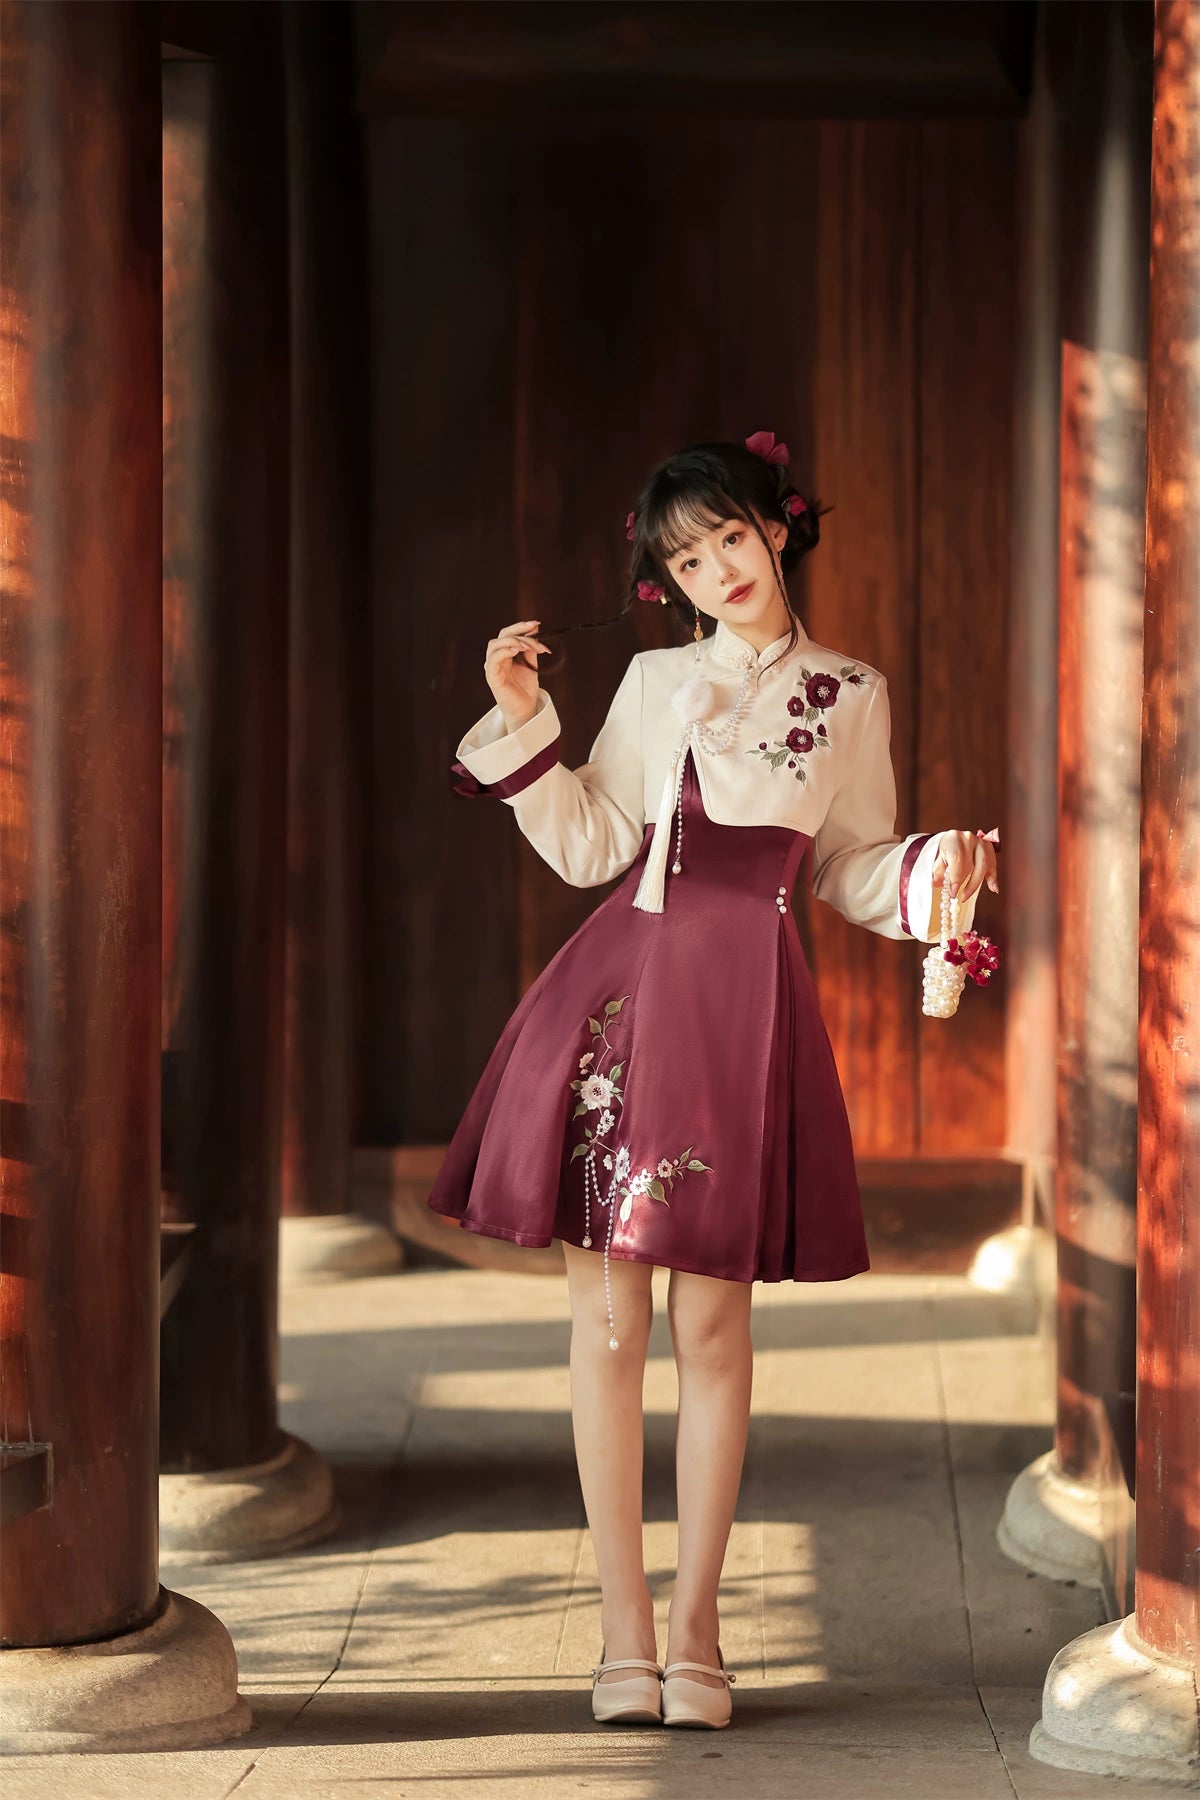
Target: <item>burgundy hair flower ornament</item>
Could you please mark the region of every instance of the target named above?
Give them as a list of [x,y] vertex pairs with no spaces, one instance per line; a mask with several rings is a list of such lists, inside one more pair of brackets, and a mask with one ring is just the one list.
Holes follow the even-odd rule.
[[798,494],[791,494],[784,499],[783,504],[784,511],[794,517],[807,510],[806,501]]
[[787,464],[789,460],[789,452],[786,444],[781,441],[777,443],[773,432],[764,430],[753,434],[744,440],[746,448],[769,463]]
[[637,595],[640,600],[648,602],[659,600],[664,604],[666,603],[666,595],[663,587],[647,580],[640,580],[637,584]]
[[633,541],[635,537],[635,511],[631,510],[627,515],[626,526],[626,536],[628,541]]

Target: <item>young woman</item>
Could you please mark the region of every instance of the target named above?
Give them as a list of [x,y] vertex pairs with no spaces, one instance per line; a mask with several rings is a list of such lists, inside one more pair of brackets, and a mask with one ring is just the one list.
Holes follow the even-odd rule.
[[[966,932],[982,882],[999,892],[993,834],[955,830],[898,837],[886,678],[873,666],[809,639],[791,608],[784,578],[819,540],[818,507],[788,484],[786,447],[763,431],[744,441],[701,444],[673,456],[652,473],[626,526],[632,547],[628,598],[672,606],[692,626],[692,642],[633,655],[586,763],[570,770],[558,758],[559,716],[538,679],[538,619],[506,624],[488,643],[483,670],[496,704],[462,738],[453,767],[457,792],[504,800],[527,838],[566,882],[587,887],[625,877],[549,962],[507,1021],[450,1144],[428,1204],[471,1230],[538,1247],[562,1240],[572,1315],[570,1367],[575,1452],[602,1588],[602,1648],[591,1695],[598,1720],[723,1727],[731,1718],[730,1681],[719,1646],[718,1587],[741,1478],[753,1378],[749,1310],[754,1280],[840,1280],[869,1268],[850,1129],[834,1058],[789,903],[798,869],[811,851],[813,894],[883,936],[935,942],[940,933],[938,885],[950,882]],[[659,1664],[642,1548],[642,1394],[654,1265],[669,1268],[668,1313],[679,1383],[677,1447],[678,1555],[664,1667]]]

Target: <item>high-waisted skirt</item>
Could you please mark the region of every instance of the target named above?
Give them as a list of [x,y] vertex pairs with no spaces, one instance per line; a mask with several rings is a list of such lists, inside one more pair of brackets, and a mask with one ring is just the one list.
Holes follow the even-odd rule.
[[475,1232],[543,1248],[556,1238],[603,1255],[738,1281],[837,1281],[870,1267],[849,1121],[833,1052],[789,901],[811,837],[786,826],[723,826],[707,818],[690,752],[682,780],[683,873],[665,875],[664,911],[650,914],[631,905],[650,845],[652,825],[624,878],[553,956],[506,1022],[457,1126],[427,1203]]

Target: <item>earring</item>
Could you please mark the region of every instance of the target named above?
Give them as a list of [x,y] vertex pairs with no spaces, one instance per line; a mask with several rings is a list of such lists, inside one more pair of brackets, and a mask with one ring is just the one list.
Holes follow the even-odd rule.
[[700,662],[700,645],[703,639],[703,633],[698,608],[694,606],[695,623],[693,636],[695,644],[694,661]]

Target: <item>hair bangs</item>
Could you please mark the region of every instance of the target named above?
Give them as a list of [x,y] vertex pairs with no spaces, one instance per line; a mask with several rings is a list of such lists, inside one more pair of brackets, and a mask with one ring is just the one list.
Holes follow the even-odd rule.
[[652,549],[667,564],[683,551],[691,548],[705,535],[729,519],[736,518],[745,519],[745,512],[717,481],[693,475],[673,493],[666,494],[652,506],[651,515],[647,522],[647,537]]

